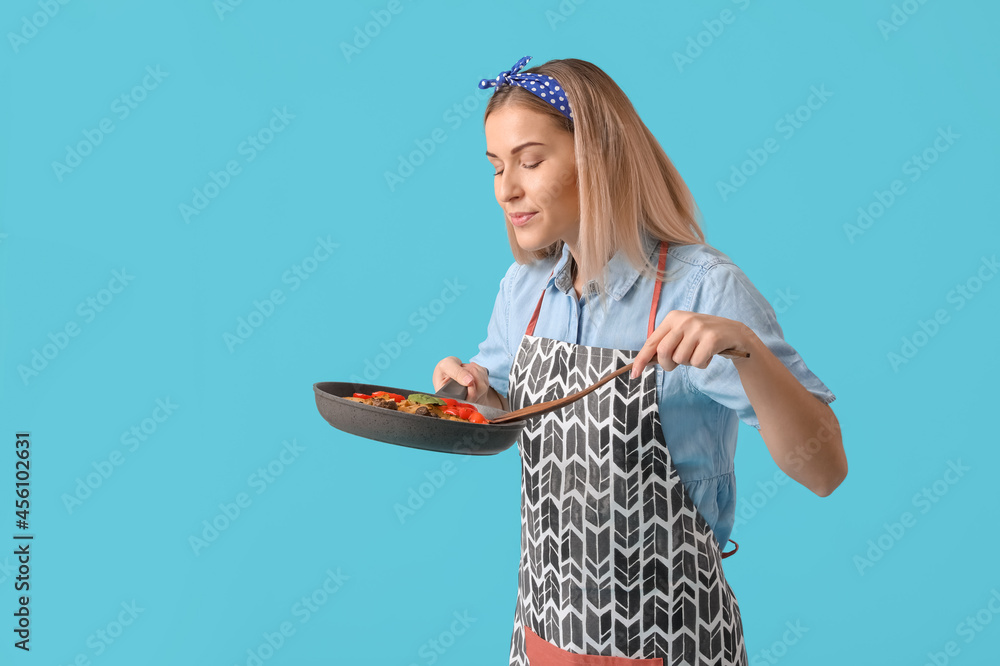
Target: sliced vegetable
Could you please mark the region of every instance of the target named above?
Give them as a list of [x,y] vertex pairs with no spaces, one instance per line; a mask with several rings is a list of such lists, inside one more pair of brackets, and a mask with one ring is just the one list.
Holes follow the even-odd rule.
[[412,402],[419,404],[442,405],[448,404],[442,399],[438,397],[426,394],[417,393],[415,394],[410,394],[407,399]]
[[472,405],[447,398],[443,398],[429,394],[414,393],[406,397],[387,391],[373,391],[370,395],[358,392],[353,393],[353,399],[360,400],[368,400],[368,404],[378,407],[401,411],[422,416],[438,418],[448,415],[470,423],[481,424],[489,424],[488,420]]

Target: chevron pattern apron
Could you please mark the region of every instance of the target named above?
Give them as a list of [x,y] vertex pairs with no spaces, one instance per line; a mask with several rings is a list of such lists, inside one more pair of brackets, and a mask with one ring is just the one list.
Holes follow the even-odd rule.
[[[672,462],[660,425],[654,366],[650,365],[636,381],[624,374],[570,406],[530,420],[517,443],[522,461],[521,546],[517,599],[510,655],[510,666],[533,666],[583,664],[623,666],[627,664],[686,666],[747,664],[739,606],[723,573],[718,542],[691,499]],[[532,335],[544,296],[544,290],[510,370],[509,406],[511,410],[577,392],[635,358],[637,351],[585,346]],[[661,284],[657,282],[650,310],[648,335],[653,331]],[[660,247],[659,265],[662,272],[667,246]]]

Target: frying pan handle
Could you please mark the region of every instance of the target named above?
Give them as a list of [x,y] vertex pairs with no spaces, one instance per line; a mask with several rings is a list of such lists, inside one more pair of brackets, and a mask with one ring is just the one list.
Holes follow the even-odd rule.
[[464,386],[454,379],[449,379],[434,395],[440,397],[451,398],[464,401],[467,396],[468,387]]

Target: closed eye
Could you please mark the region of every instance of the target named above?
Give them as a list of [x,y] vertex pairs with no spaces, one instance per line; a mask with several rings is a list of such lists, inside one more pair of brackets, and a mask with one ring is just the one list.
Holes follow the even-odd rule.
[[[536,168],[544,160],[540,160],[540,161],[534,164],[530,165],[523,165],[523,168],[530,169]],[[494,174],[495,177],[500,175],[504,172],[502,170],[495,173]]]

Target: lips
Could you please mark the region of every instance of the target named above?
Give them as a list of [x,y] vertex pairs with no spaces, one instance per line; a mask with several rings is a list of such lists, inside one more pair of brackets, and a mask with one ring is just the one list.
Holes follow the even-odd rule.
[[525,224],[537,214],[537,210],[536,212],[522,213],[510,213],[509,215],[512,225],[519,227]]

